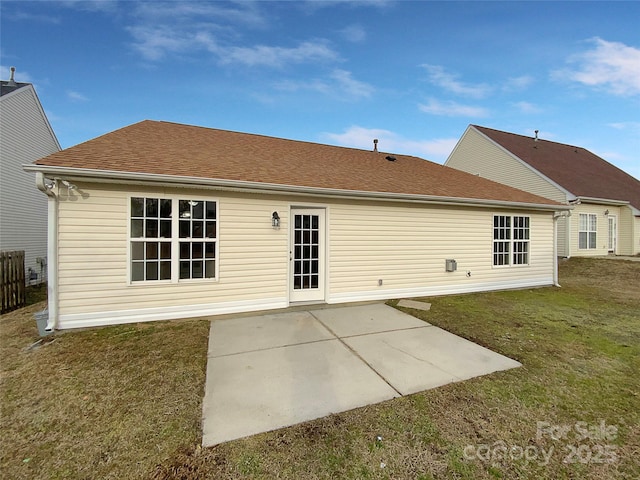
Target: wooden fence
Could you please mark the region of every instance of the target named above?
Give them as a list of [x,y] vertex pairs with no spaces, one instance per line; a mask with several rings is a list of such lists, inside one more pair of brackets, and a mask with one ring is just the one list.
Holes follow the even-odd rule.
[[24,251],[4,251],[0,253],[0,288],[1,304],[0,315],[18,308],[24,307],[26,303],[26,297]]

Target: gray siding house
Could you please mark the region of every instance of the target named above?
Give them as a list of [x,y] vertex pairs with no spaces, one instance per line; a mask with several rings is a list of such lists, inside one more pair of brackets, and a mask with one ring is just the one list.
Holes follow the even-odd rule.
[[32,84],[14,81],[15,70],[12,66],[10,80],[0,82],[0,251],[25,250],[26,279],[32,283],[39,283],[46,279],[47,265],[47,198],[34,188],[35,177],[34,173],[25,171],[22,166],[61,150],[59,143],[51,127]]

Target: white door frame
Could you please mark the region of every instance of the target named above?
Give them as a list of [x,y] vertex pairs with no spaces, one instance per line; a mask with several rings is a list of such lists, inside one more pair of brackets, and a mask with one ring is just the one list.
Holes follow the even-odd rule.
[[[325,302],[326,283],[326,253],[327,249],[326,236],[326,208],[322,207],[302,206],[291,206],[290,211],[289,246],[290,250],[289,285],[289,303],[306,302]],[[318,219],[317,238],[317,258],[310,258],[309,263],[317,262],[317,276],[311,271],[305,279],[304,272],[296,272],[296,265],[297,255],[305,256],[303,249],[299,244],[300,250],[296,250],[296,224],[295,215],[309,215]],[[312,283],[306,283],[309,278],[313,278]],[[314,235],[312,230],[309,235]]]
[[[613,214],[609,214],[608,217],[608,252],[615,254],[617,253],[617,239],[618,235],[617,220],[617,215]],[[613,224],[613,233],[612,230],[612,222]]]

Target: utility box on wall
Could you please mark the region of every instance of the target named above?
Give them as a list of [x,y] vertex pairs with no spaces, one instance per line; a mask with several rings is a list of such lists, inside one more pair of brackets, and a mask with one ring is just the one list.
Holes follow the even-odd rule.
[[446,272],[453,272],[457,270],[457,264],[456,260],[452,259],[446,259],[445,262],[446,262],[445,265]]

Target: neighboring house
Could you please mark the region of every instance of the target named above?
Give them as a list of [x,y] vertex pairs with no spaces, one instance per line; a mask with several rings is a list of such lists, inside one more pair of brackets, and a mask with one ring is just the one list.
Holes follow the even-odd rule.
[[573,256],[636,255],[640,253],[640,181],[584,148],[538,139],[537,132],[533,138],[470,124],[450,155],[445,165],[517,188],[566,204],[576,207],[558,222],[557,250],[560,256],[568,257]]
[[570,208],[547,199],[418,158],[155,121],[142,121],[39,160],[25,169],[37,174],[40,189],[49,196],[49,207],[54,219],[49,226],[49,238],[57,257],[50,259],[49,328],[70,328],[282,308],[295,304],[352,302],[548,285],[556,283],[556,260],[553,237],[556,216]]
[[49,154],[60,151],[60,146],[49,123],[32,84],[28,83],[15,82],[14,77],[15,68],[11,67],[11,79],[0,82],[0,251],[25,250],[25,270],[26,278],[29,283],[39,283],[46,279],[47,251],[47,202],[43,195],[34,188],[34,174],[24,171],[23,166]]

